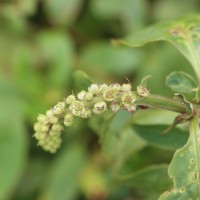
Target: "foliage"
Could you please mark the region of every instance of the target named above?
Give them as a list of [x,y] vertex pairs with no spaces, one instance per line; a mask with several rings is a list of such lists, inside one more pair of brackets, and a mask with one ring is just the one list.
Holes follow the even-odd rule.
[[[200,195],[199,186],[199,140],[198,113],[200,70],[199,66],[200,60],[199,52],[200,30],[199,15],[190,13],[199,10],[199,2],[195,0],[187,1],[169,0],[171,1],[119,0],[71,0],[63,1],[12,0],[0,2],[0,89],[1,93],[0,104],[1,113],[0,118],[0,199],[6,200],[10,199],[19,200],[35,199],[58,200],[67,199],[116,200],[127,199],[150,200],[187,199],[198,200]],[[123,83],[132,84],[133,90],[137,95],[137,111],[133,114],[123,110],[116,113],[109,111],[100,115],[95,115],[89,119],[83,119],[75,118],[74,125],[64,129],[62,136],[62,145],[56,154],[49,154],[37,146],[37,141],[33,137],[34,133],[33,126],[39,113],[43,113],[58,102],[62,102],[70,94],[76,95],[82,90],[87,90],[92,83],[102,84]],[[144,86],[150,89],[150,95],[142,96],[137,86]],[[146,81],[140,79],[148,75],[152,75],[146,86]],[[171,97],[174,92],[178,93],[175,100]],[[111,38],[113,42],[114,46],[110,42]],[[165,42],[172,44],[175,48]],[[166,41],[157,43],[156,41]]]

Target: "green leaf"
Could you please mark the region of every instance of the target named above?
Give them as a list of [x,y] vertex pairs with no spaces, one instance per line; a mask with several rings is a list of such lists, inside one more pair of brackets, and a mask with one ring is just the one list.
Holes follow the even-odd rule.
[[199,66],[200,60],[200,50],[199,52],[200,36],[199,32],[200,26],[200,15],[189,15],[191,16],[184,17],[175,21],[168,21],[160,22],[145,29],[135,34],[131,35],[130,36],[123,40],[118,40],[114,41],[114,43],[118,44],[123,44],[132,47],[137,47],[142,46],[150,42],[159,41],[166,41],[172,43],[189,61],[191,63],[198,78],[199,83],[200,81],[200,70]]
[[177,128],[175,128],[171,130],[166,134],[163,134],[163,132],[170,126],[164,125],[138,125],[134,124],[132,125],[133,131],[134,129],[136,133],[150,144],[157,147],[165,149],[174,150],[178,149],[186,143],[188,137],[188,133]]
[[77,198],[78,193],[79,175],[86,161],[86,151],[83,145],[84,144],[78,143],[80,144],[74,144],[61,151],[60,155],[58,155],[52,163],[48,174],[47,175],[45,184],[44,182],[44,187],[41,194],[41,199],[64,200],[68,199],[72,200]]
[[183,200],[187,199],[198,200],[200,196],[200,181],[199,177],[200,173],[200,156],[199,154],[200,150],[200,146],[199,142],[200,134],[198,116],[195,116],[190,122],[190,135],[186,145],[176,151],[170,164],[169,169],[169,175],[173,180],[174,184],[174,188],[173,189],[162,194],[159,200],[172,200],[183,199]]
[[84,72],[80,70],[76,70],[73,74],[74,79],[75,83],[75,86],[78,91],[85,90],[90,86],[93,82],[88,75]]
[[121,77],[123,75],[127,75],[135,70],[139,63],[142,57],[142,53],[138,50],[123,48],[113,48],[109,43],[101,42],[97,42],[99,43],[94,43],[88,46],[84,49],[83,49],[80,60],[81,66],[87,71],[94,74],[98,74],[104,72],[108,73],[112,75],[116,75]]
[[80,10],[83,2],[82,0],[56,0],[58,1],[52,0],[46,0],[44,3],[44,5],[45,11],[50,22],[51,22],[58,25],[68,25],[74,22],[78,16]]
[[132,123],[138,125],[153,125],[157,124],[162,125],[170,125],[174,119],[177,115],[178,114],[167,110],[152,109],[148,109],[146,110],[141,110],[135,113],[133,118]]
[[119,19],[122,23],[122,28],[126,31],[137,30],[137,29],[142,27],[145,23],[145,18],[148,4],[149,3],[144,0],[122,0],[124,1],[118,0],[108,0],[110,1],[104,0],[94,0],[96,1],[91,1],[91,10],[95,16],[99,17],[100,18],[112,20],[113,19]]
[[132,174],[126,176],[122,176],[119,180],[120,180],[119,184],[124,186],[124,185],[133,187],[137,189],[141,195],[141,196],[145,197],[149,200],[153,200],[158,199],[159,195],[164,191],[171,186],[171,182],[167,175],[167,170],[168,166],[166,165],[152,165],[154,166],[149,166],[145,168],[135,172]]
[[13,191],[20,180],[22,174],[24,170],[27,159],[27,149],[28,145],[27,136],[24,124],[24,103],[20,97],[19,94],[14,85],[10,84],[12,82],[2,81],[3,79],[1,76],[0,81],[0,93],[2,94],[0,100],[0,108],[1,112],[0,119],[0,175],[0,187],[1,185],[0,194],[0,199],[9,199],[10,195]]
[[189,93],[194,92],[192,91],[198,87],[196,82],[193,78],[193,77],[188,74],[184,72],[173,72],[167,76],[166,81],[166,85],[172,89],[174,91],[178,92]]
[[37,42],[39,50],[40,50],[39,55],[41,59],[43,66],[47,68],[47,73],[46,73],[44,78],[48,81],[48,84],[50,84],[55,87],[61,87],[68,86],[68,89],[71,82],[71,76],[70,74],[72,70],[73,64],[73,43],[71,39],[67,34],[60,31],[43,31],[38,34],[37,38]]
[[116,171],[120,170],[123,165],[128,158],[135,153],[142,149],[146,146],[146,142],[139,137],[138,136],[130,127],[126,127],[128,122],[132,117],[132,115],[126,111],[120,111],[114,116],[112,120],[110,120],[104,124],[102,125],[104,126],[101,131],[101,140],[102,150],[105,156],[112,160],[113,160],[113,165]]

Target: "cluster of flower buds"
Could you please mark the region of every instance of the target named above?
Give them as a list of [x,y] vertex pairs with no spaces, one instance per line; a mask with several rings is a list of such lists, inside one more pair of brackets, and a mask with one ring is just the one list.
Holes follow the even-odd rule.
[[34,136],[38,141],[38,145],[42,146],[44,150],[48,151],[52,153],[55,153],[60,146],[62,141],[60,136],[63,129],[63,126],[61,122],[60,121],[60,115],[62,115],[64,113],[66,104],[64,102],[60,102],[52,108],[46,112],[46,115],[42,114],[39,114],[37,118],[37,122],[34,126],[35,133]]
[[34,136],[38,141],[38,145],[42,146],[44,150],[48,151],[53,153],[57,151],[61,144],[61,133],[65,126],[69,126],[73,125],[74,121],[74,117],[90,118],[92,114],[101,114],[105,112],[109,107],[113,112],[117,112],[121,109],[125,109],[131,112],[135,112],[136,108],[137,95],[145,97],[149,95],[149,91],[144,87],[137,87],[137,93],[131,91],[132,87],[130,83],[119,85],[121,84],[115,84],[108,85],[104,84],[100,85],[96,84],[92,84],[88,89],[88,91],[83,90],[75,96],[74,94],[70,95],[66,98],[64,102],[60,102],[52,108],[46,112],[46,115],[40,114],[37,119],[37,122],[34,126],[35,133]]

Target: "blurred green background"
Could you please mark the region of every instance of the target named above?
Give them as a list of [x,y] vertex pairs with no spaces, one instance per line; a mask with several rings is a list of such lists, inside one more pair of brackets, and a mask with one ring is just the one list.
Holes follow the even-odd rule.
[[199,12],[200,4],[199,0],[66,0],[0,0],[0,7],[0,200],[82,200],[86,199],[95,200],[154,200],[171,185],[167,175],[167,165],[170,161],[175,149],[160,149],[153,144],[149,144],[137,134],[138,129],[132,129],[132,124],[170,124],[174,117],[174,113],[163,111],[140,111],[133,116],[123,110],[114,116],[110,113],[87,120],[77,120],[76,125],[64,131],[62,148],[54,155],[44,152],[37,144],[36,140],[32,137],[34,133],[33,126],[38,113],[43,113],[47,109],[70,94],[86,88],[91,79],[94,83],[120,83],[127,82],[127,77],[136,87],[142,77],[149,74],[153,77],[149,85],[152,92],[168,96],[172,94],[165,84],[165,76],[174,70],[181,70],[193,74],[186,59],[172,46],[162,42],[148,45],[139,49],[129,49],[125,47],[112,47],[110,40],[114,38],[120,38],[137,31],[157,21],[172,19],[195,12]]

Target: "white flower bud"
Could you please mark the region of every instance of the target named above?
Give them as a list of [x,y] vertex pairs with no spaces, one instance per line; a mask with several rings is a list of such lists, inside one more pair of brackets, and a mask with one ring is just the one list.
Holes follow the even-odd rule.
[[107,104],[104,102],[99,102],[95,104],[94,107],[93,112],[96,114],[100,114],[106,111],[107,109]]
[[109,88],[114,90],[115,92],[119,92],[121,89],[121,85],[120,85],[117,83],[113,84],[112,83],[109,87]]
[[84,100],[85,99],[86,91],[83,90],[77,94],[78,99],[80,100]]
[[125,106],[125,109],[129,110],[127,111],[130,112],[135,112],[136,110],[136,106],[134,105],[129,105]]
[[63,110],[60,106],[57,105],[53,107],[53,113],[58,115],[61,114],[62,114]]
[[89,92],[86,92],[85,96],[85,100],[89,100],[88,101],[92,100],[94,96],[93,93]]
[[70,113],[69,113],[65,115],[64,120],[65,121],[72,122],[74,120],[74,116]]
[[75,100],[76,102],[76,97],[73,95],[69,95],[65,100],[65,102],[68,104],[72,104]]
[[33,136],[38,140],[40,139],[40,137],[41,133],[39,132],[35,132]]
[[38,140],[44,140],[46,138],[46,134],[45,134],[42,132],[36,132],[34,135],[34,137]]
[[92,113],[91,110],[88,109],[84,111],[81,116],[83,118],[90,118]]
[[64,125],[67,126],[72,126],[73,125],[73,121],[64,121]]
[[42,124],[39,122],[38,122],[34,124],[34,131],[38,132],[39,130],[40,132],[41,128]]
[[124,94],[121,98],[122,103],[126,106],[131,106],[135,103],[136,99],[136,95],[132,92],[129,91],[129,92],[124,93]]
[[59,102],[58,104],[54,106],[52,110],[53,110],[53,113],[58,115],[62,114],[64,110],[66,105],[65,102]]
[[51,129],[54,131],[59,132],[63,130],[63,126],[60,124],[54,124]]
[[51,109],[46,111],[46,115],[48,118],[52,118],[50,117],[54,116],[53,110]]
[[49,135],[52,136],[57,137],[59,135],[60,131],[51,130],[50,132],[49,130]]
[[138,86],[137,88],[137,92],[140,96],[145,97],[149,96],[149,90],[144,86]]
[[105,91],[110,88],[108,86],[107,84],[101,84],[100,87],[100,91],[103,95],[104,91]]
[[113,102],[110,106],[112,111],[114,112],[118,112],[120,109],[121,108],[120,103],[117,102]]
[[49,122],[52,124],[54,124],[58,122],[59,120],[60,119],[56,116],[51,116],[53,117],[49,118]]
[[42,146],[44,149],[46,148],[44,148],[47,143],[47,141],[45,140],[39,140],[38,143],[38,145]]
[[60,134],[61,136],[60,132],[56,132],[56,135],[52,135],[50,139],[50,141],[55,142],[59,139],[57,138],[60,138]]
[[70,110],[73,115],[77,116],[81,116],[81,115],[85,110],[84,104],[83,103],[79,101],[76,101],[72,103],[69,107]]
[[110,101],[114,101],[116,98],[116,92],[112,89],[106,89],[108,90],[104,91],[103,96],[105,100]]
[[49,126],[48,125],[44,125],[42,126],[41,127],[41,132],[48,132],[49,128]]
[[43,114],[39,114],[37,118],[38,122],[42,122],[43,123],[47,121],[47,116]]
[[124,83],[121,87],[121,91],[126,92],[131,91],[132,87],[131,84],[127,83],[125,85]]
[[100,89],[98,85],[96,84],[92,84],[89,88],[88,86],[88,91],[94,94],[94,95],[98,95],[100,93]]

